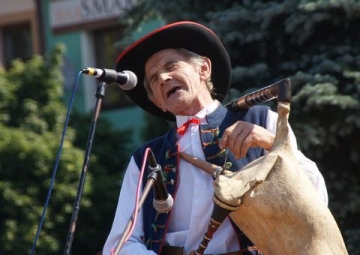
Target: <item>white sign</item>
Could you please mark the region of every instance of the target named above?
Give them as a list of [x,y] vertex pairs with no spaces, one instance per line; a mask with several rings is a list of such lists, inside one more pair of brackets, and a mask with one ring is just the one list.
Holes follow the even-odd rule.
[[60,1],[54,1],[50,2],[50,20],[52,28],[66,27],[67,26],[76,25],[89,22],[98,21],[104,20],[112,18],[119,17],[123,14],[125,10],[130,8],[136,4],[136,0],[64,0]]

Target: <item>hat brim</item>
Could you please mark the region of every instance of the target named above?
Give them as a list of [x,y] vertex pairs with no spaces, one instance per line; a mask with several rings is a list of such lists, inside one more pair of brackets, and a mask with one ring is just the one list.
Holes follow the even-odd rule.
[[212,81],[214,85],[213,98],[222,102],[226,95],[229,89],[231,80],[231,63],[227,51],[219,39],[212,30],[200,24],[189,21],[181,21],[164,26],[157,29],[133,43],[118,56],[116,63],[116,70],[119,71],[129,70],[135,73],[138,79],[138,84],[134,89],[125,91],[132,101],[146,111],[156,116],[167,120],[174,121],[176,116],[169,112],[164,112],[149,100],[145,89],[143,83],[145,75],[145,63],[154,53],[166,49],[184,48],[200,55],[208,57],[212,63]]

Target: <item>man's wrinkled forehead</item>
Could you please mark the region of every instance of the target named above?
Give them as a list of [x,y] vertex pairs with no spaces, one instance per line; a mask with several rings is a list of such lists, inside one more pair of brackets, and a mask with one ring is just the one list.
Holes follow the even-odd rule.
[[[146,59],[145,65],[150,61],[160,55],[161,56],[163,57],[168,55],[171,54],[175,54],[177,53],[176,49],[172,48],[165,48],[167,49],[160,50],[151,55],[147,60]],[[158,59],[161,60],[161,59],[162,58]]]
[[186,59],[183,55],[179,53],[177,49],[165,49],[155,53],[147,59],[147,60],[145,64],[145,72],[147,72],[153,68],[159,68],[163,67],[172,62],[177,61],[185,60]]

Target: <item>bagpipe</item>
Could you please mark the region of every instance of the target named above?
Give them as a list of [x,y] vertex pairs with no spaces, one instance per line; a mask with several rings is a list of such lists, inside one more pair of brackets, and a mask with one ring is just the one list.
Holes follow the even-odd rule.
[[332,214],[305,173],[301,168],[293,150],[289,136],[288,119],[290,111],[291,91],[291,79],[285,79],[242,97],[226,106],[234,110],[248,108],[256,104],[265,102],[277,98],[278,119],[276,135],[271,151],[262,157],[250,163],[237,172],[226,171],[220,167],[198,159],[182,152],[181,157],[209,173],[215,178],[214,185],[215,189],[213,199],[214,205],[212,215],[206,232],[197,249],[190,254],[200,255],[204,253],[213,235],[226,217],[230,218],[256,246],[264,255],[272,255],[304,254],[311,255],[348,254],[339,228]]

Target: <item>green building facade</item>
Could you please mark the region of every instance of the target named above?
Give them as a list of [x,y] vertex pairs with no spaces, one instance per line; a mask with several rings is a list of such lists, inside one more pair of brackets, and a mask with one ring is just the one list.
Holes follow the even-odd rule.
[[[135,31],[129,36],[124,35],[124,26],[120,20],[125,10],[135,3],[135,0],[90,0],[86,1],[78,0],[68,0],[64,1],[54,0],[52,1],[43,1],[42,12],[44,33],[43,34],[46,46],[45,51],[49,51],[58,44],[63,44],[66,48],[66,54],[64,57],[64,74],[65,80],[64,84],[65,98],[67,103],[71,95],[76,78],[82,68],[90,67],[114,69],[117,56],[130,42],[135,40],[163,24],[162,20],[155,20],[144,23]],[[132,103],[116,84],[109,84],[106,89],[105,97],[103,101],[100,118],[106,118],[110,120],[117,129],[125,129],[130,128],[133,132],[135,142],[138,140],[140,131],[143,126],[143,122],[144,114],[143,110]],[[74,109],[80,112],[85,113],[90,112],[94,109],[96,100],[95,95],[98,82],[96,78],[80,74],[79,81],[74,103]]]

